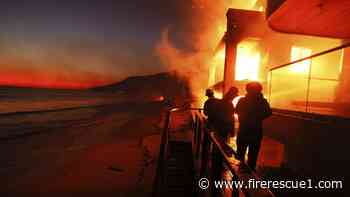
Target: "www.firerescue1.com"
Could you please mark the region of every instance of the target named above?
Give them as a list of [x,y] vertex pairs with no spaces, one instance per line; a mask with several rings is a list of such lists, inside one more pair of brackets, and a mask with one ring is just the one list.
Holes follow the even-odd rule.
[[204,190],[209,188],[211,183],[216,189],[259,189],[257,188],[266,189],[343,189],[343,181],[337,180],[336,182],[335,180],[331,181],[327,180],[313,181],[312,179],[300,180],[282,180],[276,181],[260,180],[250,179],[247,181],[242,181],[234,180],[230,181],[226,180],[215,181],[214,180],[212,184],[207,178],[201,178],[198,182],[199,187]]

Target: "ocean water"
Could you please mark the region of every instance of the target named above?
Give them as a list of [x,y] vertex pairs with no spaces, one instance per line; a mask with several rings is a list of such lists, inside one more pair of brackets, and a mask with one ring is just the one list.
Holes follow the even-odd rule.
[[120,93],[112,92],[114,93],[98,92],[90,90],[64,90],[40,89],[22,88],[2,87],[0,90],[0,114],[5,114],[19,112],[23,112],[40,111],[62,109],[67,108],[108,104],[120,101],[122,97]]

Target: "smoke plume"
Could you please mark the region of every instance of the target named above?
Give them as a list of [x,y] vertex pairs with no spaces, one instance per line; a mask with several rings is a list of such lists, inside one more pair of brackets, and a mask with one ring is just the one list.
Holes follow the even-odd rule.
[[[171,70],[176,72],[190,80],[192,91],[197,99],[199,105],[202,103],[201,99],[208,84],[208,73],[210,65],[210,61],[214,54],[214,52],[223,36],[225,32],[226,20],[225,14],[229,5],[226,1],[222,0],[215,1],[207,0],[192,0],[190,5],[182,4],[178,6],[179,11],[178,11],[182,19],[179,24],[167,27],[163,30],[161,38],[156,47],[156,52],[159,56],[163,64],[167,66]],[[182,42],[185,47],[178,47],[173,40],[175,40]]]
[[[179,1],[177,8],[180,20],[179,23],[165,28],[163,32],[160,40],[156,46],[156,52],[159,56],[163,64],[167,66],[170,70],[174,70],[186,77],[190,80],[193,93],[197,98],[197,104],[203,104],[204,91],[208,85],[209,70],[212,58],[218,50],[218,47],[223,47],[222,40],[226,30],[226,13],[229,8],[251,9],[257,5],[257,0],[199,0],[191,0],[190,2]],[[179,41],[183,43],[182,48],[176,45]]]

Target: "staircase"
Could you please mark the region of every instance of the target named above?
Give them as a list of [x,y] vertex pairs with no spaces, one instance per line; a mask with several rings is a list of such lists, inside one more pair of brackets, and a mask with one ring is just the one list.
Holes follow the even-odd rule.
[[169,141],[168,164],[166,168],[167,180],[166,188],[164,188],[167,197],[193,196],[194,186],[193,180],[194,174],[193,161],[192,150],[192,146],[191,142],[177,141]]

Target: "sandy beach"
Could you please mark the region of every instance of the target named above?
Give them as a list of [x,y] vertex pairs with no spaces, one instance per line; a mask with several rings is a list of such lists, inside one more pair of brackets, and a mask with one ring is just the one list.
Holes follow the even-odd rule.
[[88,107],[66,110],[60,110],[51,112],[15,114],[0,117],[0,150],[2,155],[0,165],[0,184],[3,185],[0,189],[1,196],[75,196],[79,195],[92,196],[100,195],[107,196],[148,196],[151,191],[160,139],[161,117],[163,104],[159,102],[133,102],[129,103],[108,104],[95,107]]

